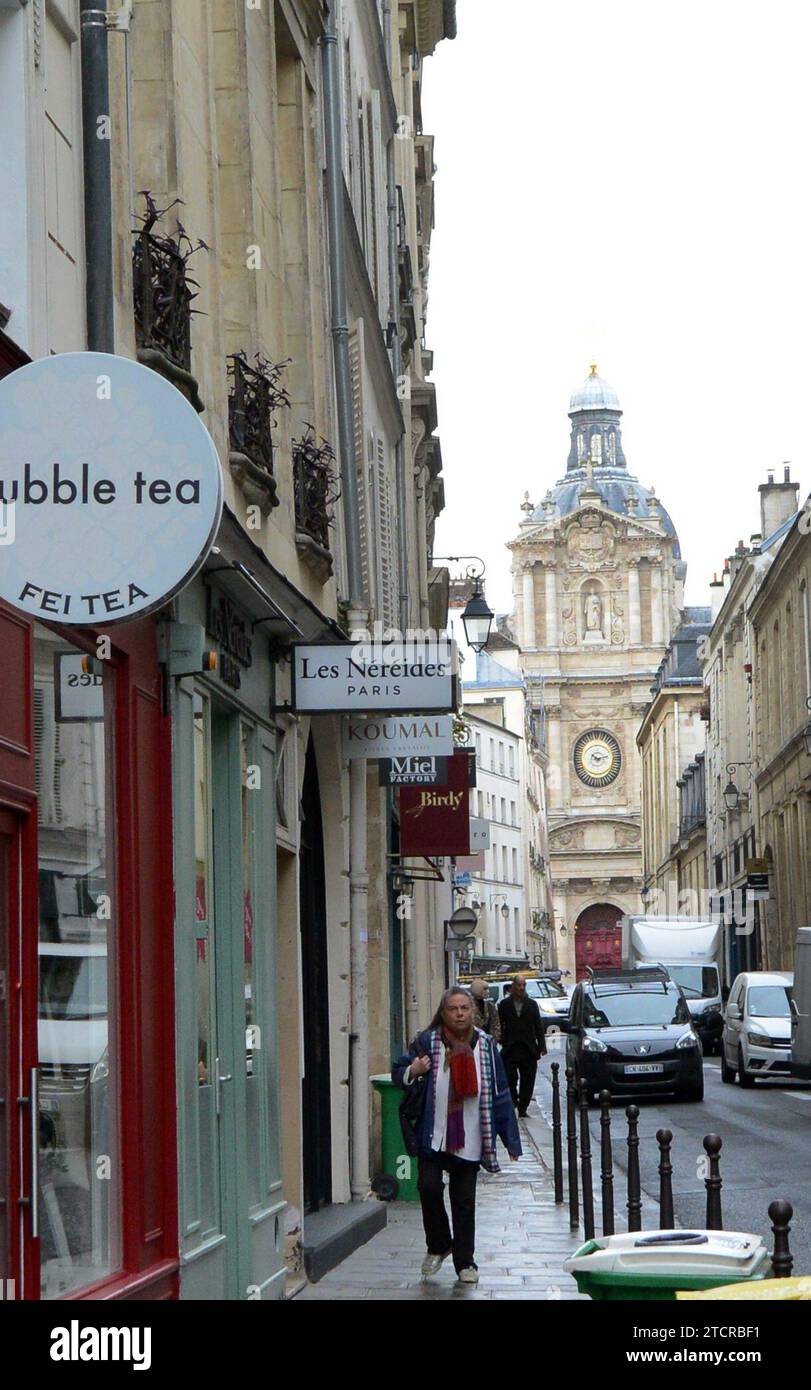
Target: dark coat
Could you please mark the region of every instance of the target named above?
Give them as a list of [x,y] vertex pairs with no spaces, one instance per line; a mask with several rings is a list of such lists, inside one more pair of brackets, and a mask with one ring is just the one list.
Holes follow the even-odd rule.
[[539,1009],[535,1000],[525,995],[520,1015],[516,1012],[514,1000],[511,995],[507,995],[498,1005],[501,1027],[501,1043],[503,1056],[509,1057],[510,1053],[522,1047],[527,1049],[536,1061],[545,1053],[544,1033]]
[[[478,1031],[479,1045],[489,1048],[493,1083],[490,1102],[493,1148],[490,1154],[483,1152],[482,1165],[490,1171],[499,1171],[495,1159],[495,1136],[499,1136],[512,1158],[522,1154],[520,1135],[504,1068],[498,1050],[489,1035]],[[404,1089],[403,1077],[407,1067],[420,1055],[432,1055],[434,1033],[430,1029],[421,1033],[414,1039],[408,1052],[393,1065],[391,1075],[395,1085]],[[431,1083],[428,1087],[422,1121],[417,1134],[420,1154],[431,1155],[434,1122],[434,1100],[435,1078],[433,1071],[428,1073]]]

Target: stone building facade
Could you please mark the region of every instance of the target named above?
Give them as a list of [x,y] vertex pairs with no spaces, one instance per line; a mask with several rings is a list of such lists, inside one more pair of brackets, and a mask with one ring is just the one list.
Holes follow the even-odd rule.
[[770,898],[764,905],[763,964],[766,969],[793,969],[796,932],[811,921],[811,642],[811,498],[794,518],[765,580],[752,603],[750,613],[754,659],[754,786],[759,852],[767,861],[770,881]]
[[[798,488],[786,469],[780,482],[772,476],[760,488],[759,528],[747,545],[741,540],[711,584],[713,623],[705,645],[703,667],[705,691],[707,855],[708,885],[717,898],[724,922],[723,970],[727,985],[743,969],[790,968],[793,940],[787,912],[778,913],[777,883],[783,884],[796,872],[803,883],[797,844],[791,843],[791,859],[785,859],[784,821],[769,818],[761,825],[759,791],[765,765],[769,766],[799,720],[807,684],[803,653],[808,631],[799,574],[793,603],[788,590],[784,597],[792,632],[790,650],[781,646],[783,613],[777,618],[777,642],[763,629],[759,647],[753,625],[753,611],[761,593],[771,593],[771,574],[793,525],[801,537],[797,508]],[[748,894],[748,862],[764,856],[772,857],[769,901],[752,901]],[[768,720],[776,681],[787,696],[776,723]],[[772,775],[779,771],[779,758],[765,780],[767,806],[771,806]],[[780,835],[780,868],[773,859],[775,831]],[[802,772],[802,758],[795,763],[798,774]],[[731,786],[738,796],[724,796]]]
[[[54,880],[69,842],[59,824],[59,744],[98,755],[98,729],[64,736],[53,717],[53,648],[87,654],[95,633],[29,627],[0,605],[11,674],[0,699],[0,753],[18,745],[0,780],[3,835],[6,791],[22,776],[13,812],[27,835],[26,923],[44,922],[52,945],[87,946],[109,1001],[109,1047],[89,1067],[120,1123],[124,1161],[109,1188],[109,1210],[93,1209],[82,1169],[39,1253],[27,1235],[24,1297],[281,1298],[287,1274],[323,1267],[323,1216],[346,1227],[342,1248],[386,1211],[368,1198],[378,1129],[368,1074],[388,1067],[411,1022],[428,1017],[444,977],[449,884],[417,884],[411,925],[396,918],[391,867],[398,860],[394,803],[371,774],[359,780],[343,756],[340,716],[298,717],[290,708],[290,641],[348,636],[347,479],[357,482],[364,622],[443,626],[441,570],[429,593],[434,521],[444,503],[435,395],[424,341],[434,162],[419,110],[423,60],[456,31],[453,0],[171,0],[134,0],[105,38],[109,70],[112,333],[103,350],[136,359],[179,389],[206,425],[223,469],[225,509],[214,549],[197,577],[155,616],[117,628],[103,677],[117,794],[92,813],[107,820],[120,909],[110,941],[59,941],[65,916],[49,886],[47,912],[38,915],[37,841]],[[69,0],[0,5],[0,55],[8,180],[0,221],[0,373],[53,353],[92,348],[90,300],[101,284],[83,209],[89,169],[83,151],[81,46],[104,9]],[[329,219],[325,177],[331,92],[324,72],[335,40],[339,216]],[[340,450],[334,342],[349,334],[353,438]],[[194,629],[222,658],[216,670],[169,670],[175,637]],[[26,980],[26,1047],[37,1064],[37,972]],[[342,313],[334,306],[336,223],[347,254]]]
[[565,474],[536,506],[526,499],[519,533],[510,543],[515,602],[510,624],[521,649],[521,668],[533,690],[533,703],[542,711],[549,759],[549,829],[553,900],[560,965],[581,975],[587,964],[612,964],[619,960],[621,914],[640,911],[642,886],[641,767],[635,734],[650,699],[650,687],[682,610],[684,567],[674,526],[655,494],[628,471],[622,445],[619,398],[594,368],[570,401],[571,445]]
[[673,636],[652,688],[653,698],[643,718],[637,736],[642,765],[643,897],[646,912],[701,916],[706,909],[706,866],[705,801],[703,793],[705,728],[702,719],[704,692],[699,648],[710,627],[710,608],[684,610],[684,620]]

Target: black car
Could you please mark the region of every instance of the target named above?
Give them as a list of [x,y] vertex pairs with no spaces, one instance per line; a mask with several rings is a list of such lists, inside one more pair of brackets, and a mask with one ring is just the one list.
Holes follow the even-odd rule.
[[642,1094],[674,1093],[678,1099],[703,1100],[703,1051],[682,991],[663,969],[639,969],[631,971],[595,971],[577,985],[571,1001],[567,1042],[567,1066],[574,1070],[577,1088],[584,1087],[590,1100],[603,1088],[622,1098]]

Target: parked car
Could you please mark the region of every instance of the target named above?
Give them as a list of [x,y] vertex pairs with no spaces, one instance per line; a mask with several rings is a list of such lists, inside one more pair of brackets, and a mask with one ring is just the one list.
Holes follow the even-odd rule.
[[[537,977],[527,977],[526,982],[527,996],[537,1001],[544,1027],[554,1025],[559,1027],[568,1019],[570,998],[565,989],[554,977],[545,975]],[[490,997],[497,1003],[509,993],[512,982],[512,976],[507,979],[489,983]]]
[[797,1079],[811,1080],[811,926],[798,929],[794,960],[795,968],[791,1004],[792,1022],[791,1075]]
[[732,1084],[737,1074],[741,1087],[753,1087],[757,1076],[772,1075],[789,1075],[791,1071],[791,992],[794,978],[792,972],[747,972],[738,975],[733,983],[726,1006],[721,1059],[721,1077],[724,1082]]
[[575,987],[569,1017],[566,1062],[575,1074],[578,1091],[583,1087],[590,1101],[603,1088],[618,1096],[672,1092],[680,1099],[700,1101],[704,1094],[702,1047],[681,989],[662,968],[639,968],[631,970],[594,971]]

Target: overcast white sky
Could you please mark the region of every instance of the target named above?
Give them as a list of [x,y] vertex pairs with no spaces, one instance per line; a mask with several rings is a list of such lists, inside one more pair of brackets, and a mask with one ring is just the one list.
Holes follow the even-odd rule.
[[619,393],[628,470],[656,490],[674,520],[688,565],[687,602],[708,603],[707,583],[739,540],[760,529],[758,484],[788,459],[804,499],[811,484],[809,185],[811,178],[811,7],[806,0],[680,0],[457,0],[458,38],[441,44],[424,66],[423,128],[436,136],[436,222],[431,249],[427,343],[433,348],[447,505],[437,529],[436,554],[475,552],[486,559],[488,596],[500,612],[512,605],[507,540],[517,533],[524,490],[535,503],[566,470],[569,395],[593,361]]

